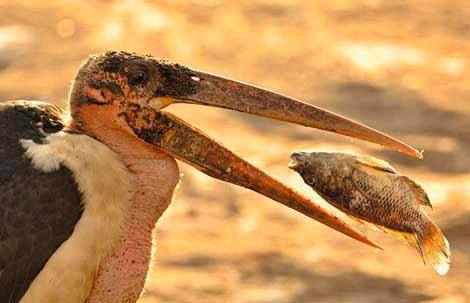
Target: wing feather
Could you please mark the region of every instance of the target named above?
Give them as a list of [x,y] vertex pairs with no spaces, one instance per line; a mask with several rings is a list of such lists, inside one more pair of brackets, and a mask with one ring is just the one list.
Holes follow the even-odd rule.
[[[80,203],[81,197],[71,172],[63,167],[52,173],[43,173],[33,168],[29,159],[23,156],[24,151],[19,143],[19,139],[31,139],[39,142],[47,134],[43,130],[54,132],[61,129],[60,118],[58,114],[58,108],[44,103],[26,102],[1,102],[0,107],[0,262],[0,302],[13,303],[18,302],[27,290],[31,283],[57,248],[69,237],[82,212]],[[42,122],[42,132],[34,126]]]

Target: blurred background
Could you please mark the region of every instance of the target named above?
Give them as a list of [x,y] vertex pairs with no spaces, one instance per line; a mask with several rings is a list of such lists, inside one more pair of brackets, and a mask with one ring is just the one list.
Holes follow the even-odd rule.
[[69,86],[80,63],[90,54],[117,49],[147,53],[281,92],[345,115],[388,133],[424,150],[425,160],[418,160],[368,144],[314,130],[224,110],[190,105],[174,105],[169,110],[214,137],[281,180],[333,210],[311,191],[294,172],[287,168],[288,156],[294,149],[337,149],[369,154],[387,160],[401,172],[412,177],[426,189],[435,207],[427,212],[439,225],[450,242],[452,254],[451,271],[443,278],[424,265],[417,251],[379,232],[362,230],[385,247],[385,251],[377,252],[265,198],[249,191],[210,178],[181,163],[182,178],[173,203],[158,224],[156,260],[142,302],[470,302],[470,6],[467,1],[416,0],[412,1],[365,0],[283,1],[277,0],[131,1],[0,1],[0,99],[35,99],[65,105]]

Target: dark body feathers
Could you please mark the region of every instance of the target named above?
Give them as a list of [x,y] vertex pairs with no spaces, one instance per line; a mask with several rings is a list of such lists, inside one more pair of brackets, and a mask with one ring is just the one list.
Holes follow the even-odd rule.
[[48,134],[62,130],[64,124],[60,117],[61,110],[54,106],[43,103],[17,101],[19,102],[0,102],[0,303],[11,303],[18,302],[25,293],[31,283],[57,248],[70,236],[76,223],[82,214],[81,197],[71,172],[63,166],[57,171],[50,173],[44,173],[34,168],[30,160],[24,156],[25,150],[19,143],[19,139],[30,139],[40,144]]

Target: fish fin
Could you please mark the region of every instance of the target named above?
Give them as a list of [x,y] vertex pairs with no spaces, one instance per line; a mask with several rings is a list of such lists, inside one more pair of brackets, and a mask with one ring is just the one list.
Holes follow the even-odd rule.
[[450,255],[449,243],[438,227],[432,222],[426,223],[424,231],[420,233],[413,233],[396,231],[361,219],[349,214],[346,214],[352,219],[368,227],[380,230],[389,235],[403,242],[416,248],[422,257],[424,264],[430,263],[434,270],[441,275],[445,275],[449,271]]
[[426,223],[423,231],[417,233],[416,236],[419,247],[423,255],[423,259],[430,263],[433,268],[437,272],[441,275],[445,275],[449,271],[450,257],[450,253],[449,244],[447,240],[439,228],[431,221]]
[[391,229],[382,226],[378,226],[376,227],[385,233],[403,242],[404,243],[412,246],[419,250],[419,248],[415,235],[412,233],[399,231]]
[[418,201],[421,205],[430,207],[432,210],[432,205],[428,196],[422,187],[414,181],[408,177],[406,176],[402,176],[403,180],[410,188],[415,195]]
[[348,213],[345,213],[346,215],[355,221],[372,229],[377,230],[381,230],[379,226],[373,223],[366,221]]
[[383,226],[372,223],[349,214],[347,214],[349,217],[358,222],[372,229],[381,231],[405,243],[414,247],[419,250],[419,248],[416,237],[413,233],[403,232],[398,231],[387,228]]
[[407,244],[412,246],[416,248],[418,248],[418,246],[416,242],[416,239],[413,233],[403,232],[398,231],[383,227],[379,228],[384,232]]
[[363,155],[358,155],[356,159],[356,161],[360,164],[379,170],[390,173],[396,174],[397,172],[389,163],[385,161],[371,156]]

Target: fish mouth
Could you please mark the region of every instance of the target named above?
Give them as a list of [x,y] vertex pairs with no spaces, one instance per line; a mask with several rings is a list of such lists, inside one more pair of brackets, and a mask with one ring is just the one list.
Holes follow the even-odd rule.
[[[214,178],[250,189],[263,195],[359,241],[377,248],[382,247],[369,239],[362,233],[322,207],[279,181],[261,169],[249,163],[228,149],[222,144],[186,122],[162,109],[173,103],[188,103],[225,108],[246,113],[324,130],[383,145],[395,150],[417,157],[422,157],[415,149],[400,141],[357,122],[320,108],[271,91],[233,80],[175,65],[167,65],[163,77],[168,77],[164,87],[159,89],[152,101],[154,106],[144,106],[138,111],[129,111],[127,119],[128,124],[137,136],[149,143]],[[298,169],[302,163],[296,157],[288,167]]]
[[305,166],[305,162],[307,157],[308,157],[308,153],[303,151],[298,150],[293,152],[290,155],[290,160],[287,167],[293,170],[298,171],[303,167]]
[[299,168],[303,165],[301,163],[294,159],[291,159],[288,164],[288,168],[295,170],[301,169]]

